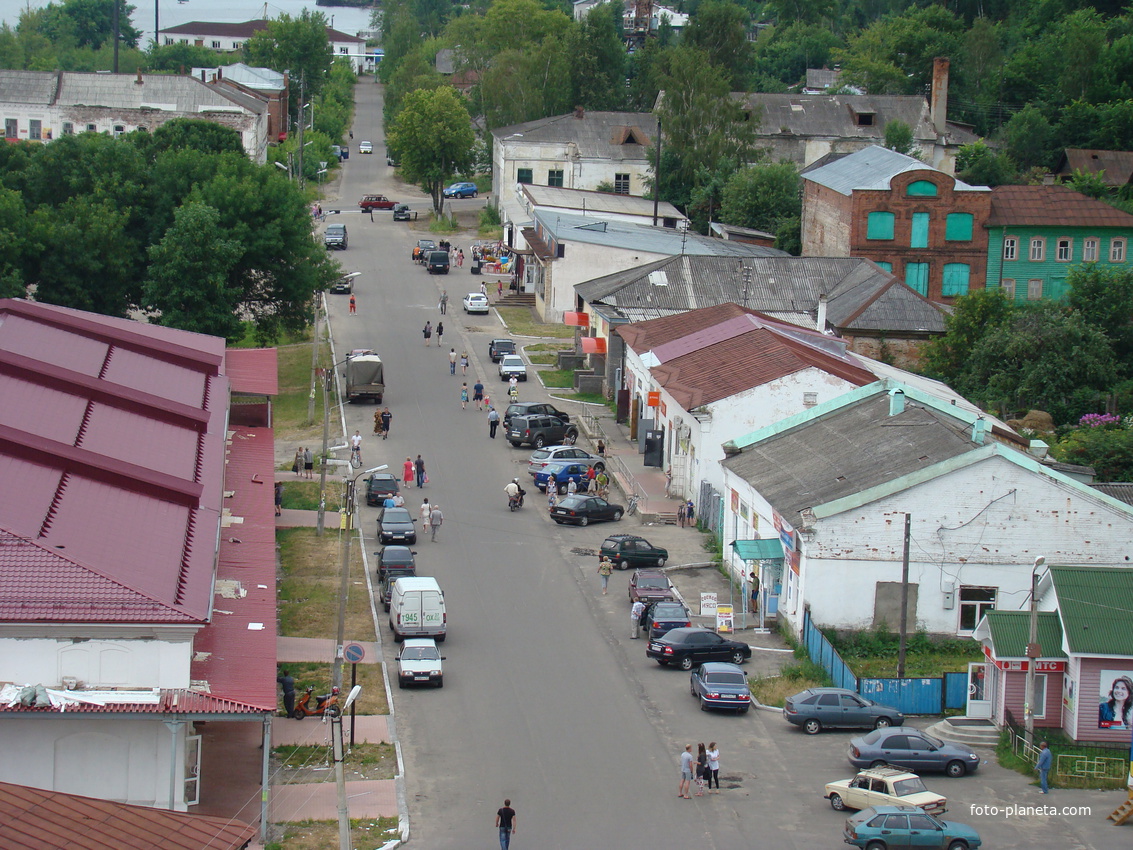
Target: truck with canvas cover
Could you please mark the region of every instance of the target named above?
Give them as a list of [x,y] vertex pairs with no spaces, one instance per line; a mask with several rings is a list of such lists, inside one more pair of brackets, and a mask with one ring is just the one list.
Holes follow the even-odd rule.
[[358,400],[371,399],[380,404],[383,400],[384,388],[384,378],[383,363],[379,356],[372,354],[349,357],[346,364],[346,392],[348,401],[353,402]]

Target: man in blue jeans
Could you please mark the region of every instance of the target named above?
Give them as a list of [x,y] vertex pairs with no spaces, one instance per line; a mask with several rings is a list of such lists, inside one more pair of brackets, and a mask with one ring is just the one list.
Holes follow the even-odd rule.
[[1049,794],[1048,778],[1048,774],[1052,764],[1053,756],[1046,741],[1040,742],[1040,754],[1036,766],[1039,772],[1041,792],[1045,794]]
[[505,799],[503,807],[498,810],[496,820],[496,825],[499,830],[499,838],[501,850],[508,850],[511,836],[517,831],[517,816],[515,810],[511,808],[511,803],[510,799]]

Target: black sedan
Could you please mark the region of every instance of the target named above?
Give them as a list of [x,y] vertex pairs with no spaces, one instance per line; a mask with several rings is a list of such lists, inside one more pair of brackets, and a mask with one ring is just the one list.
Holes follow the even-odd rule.
[[648,642],[646,656],[653,658],[663,667],[674,663],[683,670],[690,670],[706,662],[723,661],[739,665],[751,657],[751,647],[744,643],[727,639],[710,630],[694,627],[673,629],[663,637]]
[[375,554],[378,566],[378,581],[382,581],[387,570],[400,570],[402,575],[415,575],[415,558],[416,552],[407,546],[399,545],[390,545],[383,548]]
[[374,473],[367,482],[366,497],[367,506],[381,506],[387,496],[396,495],[399,491],[399,484],[395,476],[389,473]]
[[378,522],[379,528],[379,539],[382,544],[398,543],[411,544],[416,543],[417,533],[414,524],[415,520],[405,508],[384,508]]
[[741,714],[747,712],[751,704],[751,695],[746,676],[741,668],[731,663],[711,662],[702,665],[690,675],[690,693],[700,701],[701,709],[718,708],[734,710]]
[[599,497],[580,494],[568,496],[560,501],[551,511],[551,518],[558,524],[569,523],[585,526],[594,521],[619,521],[624,514],[624,507],[616,504],[610,503]]

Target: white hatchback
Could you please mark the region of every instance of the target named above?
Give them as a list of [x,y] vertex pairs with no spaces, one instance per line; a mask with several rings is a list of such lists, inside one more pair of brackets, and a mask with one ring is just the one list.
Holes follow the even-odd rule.
[[501,380],[508,380],[513,376],[519,381],[527,381],[527,368],[521,356],[517,355],[504,355],[501,359],[498,366],[498,372]]
[[488,297],[480,293],[468,293],[463,300],[463,308],[466,313],[480,313],[487,314],[490,310]]
[[432,638],[405,638],[397,658],[398,683],[401,689],[411,684],[432,684],[439,688],[443,687],[443,670],[442,663],[444,659]]
[[373,154],[373,144],[369,141],[363,141],[359,143],[359,154]]

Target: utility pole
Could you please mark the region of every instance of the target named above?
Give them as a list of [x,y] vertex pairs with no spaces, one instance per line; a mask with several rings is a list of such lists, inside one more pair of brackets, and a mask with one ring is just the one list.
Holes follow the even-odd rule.
[[1025,685],[1025,703],[1024,707],[1025,723],[1025,743],[1028,747],[1033,744],[1034,728],[1034,715],[1036,668],[1037,661],[1042,653],[1038,641],[1037,596],[1038,570],[1045,562],[1044,556],[1037,556],[1032,570],[1029,615],[1029,636],[1026,654],[1028,661]]
[[652,222],[653,226],[657,226],[659,215],[660,175],[661,151],[661,122],[659,117],[657,120],[657,131],[654,172],[654,189],[653,218]]
[[304,185],[303,160],[304,145],[303,140],[305,120],[305,72],[302,72],[300,80],[300,92],[298,116],[299,121],[298,136],[298,150],[299,184],[302,189]]
[[905,667],[907,643],[909,571],[911,528],[911,514],[906,512],[904,526],[901,598],[899,645],[897,673],[897,678],[903,678],[905,674]]
[[339,833],[339,850],[351,850],[352,846],[344,771],[344,747],[342,723],[342,717],[346,709],[353,705],[361,691],[361,686],[354,686],[341,706],[331,716],[333,759],[334,759],[338,809]]
[[332,378],[332,373],[335,366],[331,366],[325,371],[322,386],[324,414],[321,464],[320,475],[320,500],[317,519],[316,536],[321,537],[325,527],[326,487],[326,478],[329,449],[329,422],[330,410],[328,386]]
[[309,397],[307,419],[308,426],[313,423],[316,389],[318,356],[320,341],[321,293],[317,293],[314,299],[313,333],[312,354],[312,361],[311,365],[312,373],[311,389]]

